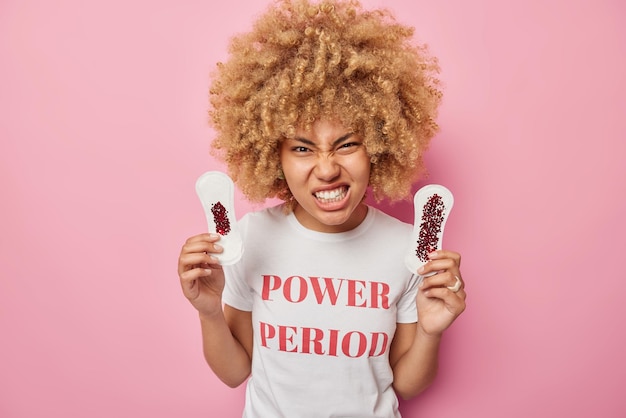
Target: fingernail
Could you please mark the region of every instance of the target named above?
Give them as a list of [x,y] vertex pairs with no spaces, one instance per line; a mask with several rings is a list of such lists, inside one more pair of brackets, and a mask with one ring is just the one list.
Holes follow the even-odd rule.
[[214,248],[217,250],[221,250],[224,248],[218,244],[214,244]]
[[423,265],[417,270],[418,274],[422,274],[425,270],[425,266]]
[[432,252],[427,255],[429,259],[431,259],[436,258],[438,253],[437,251],[434,251]]

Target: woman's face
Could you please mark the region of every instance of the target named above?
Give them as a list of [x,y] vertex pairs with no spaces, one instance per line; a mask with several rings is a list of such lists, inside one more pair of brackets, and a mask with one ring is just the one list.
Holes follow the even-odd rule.
[[367,208],[362,202],[369,182],[370,170],[370,161],[361,138],[339,123],[331,120],[319,120],[314,123],[309,131],[297,130],[294,138],[283,141],[280,150],[280,159],[286,182],[290,190],[298,204],[294,210],[294,214],[301,224],[310,229],[322,232],[343,232],[353,229],[361,223],[367,214]]

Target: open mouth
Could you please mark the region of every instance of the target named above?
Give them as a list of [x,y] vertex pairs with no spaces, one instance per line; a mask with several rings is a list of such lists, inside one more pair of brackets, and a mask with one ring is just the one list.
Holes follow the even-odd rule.
[[331,203],[340,201],[345,198],[348,190],[348,186],[344,186],[333,190],[329,190],[321,191],[314,193],[315,198],[322,203]]

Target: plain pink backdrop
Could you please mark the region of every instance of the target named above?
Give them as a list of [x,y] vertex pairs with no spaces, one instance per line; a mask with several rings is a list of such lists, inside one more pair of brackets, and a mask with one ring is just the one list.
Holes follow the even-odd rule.
[[[94,2],[75,0],[3,0],[0,4],[0,186],[0,416],[4,418],[59,417],[238,417],[243,405],[243,389],[228,389],[213,376],[203,361],[196,313],[180,293],[176,269],[178,252],[185,238],[207,228],[194,191],[194,180],[205,170],[223,168],[207,155],[211,133],[206,122],[208,72],[225,54],[227,42],[232,33],[246,29],[266,2],[233,0],[227,2],[146,0]],[[626,9],[620,0],[442,1],[370,0],[365,5],[386,5],[404,22],[416,26],[418,35],[440,59],[446,92],[439,122],[442,128],[427,157],[430,177],[424,181],[446,184],[455,194],[456,204],[446,229],[445,246],[460,251],[469,294],[467,311],[449,331],[443,343],[440,375],[434,385],[418,398],[401,404],[405,417],[449,418],[626,417],[625,305],[626,167]],[[411,205],[383,206],[397,217],[411,222]],[[254,208],[238,196],[238,216]]]

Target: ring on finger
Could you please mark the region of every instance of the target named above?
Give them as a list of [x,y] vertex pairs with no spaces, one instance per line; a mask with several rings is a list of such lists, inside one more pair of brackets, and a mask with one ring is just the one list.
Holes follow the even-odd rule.
[[462,283],[459,277],[455,275],[456,282],[455,283],[453,286],[447,286],[448,289],[455,293],[457,292],[461,289]]

